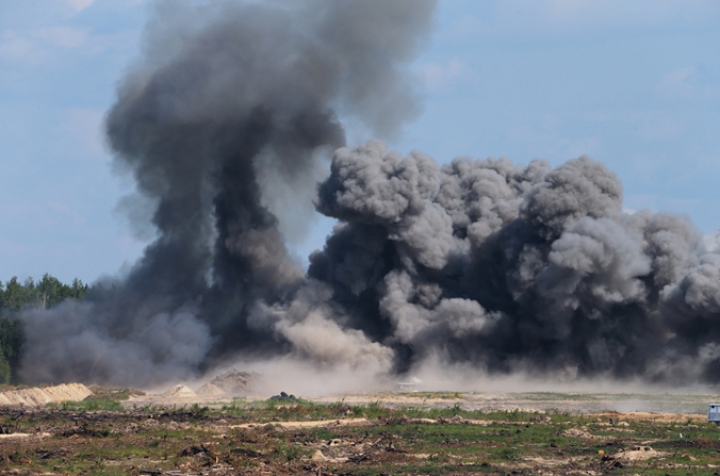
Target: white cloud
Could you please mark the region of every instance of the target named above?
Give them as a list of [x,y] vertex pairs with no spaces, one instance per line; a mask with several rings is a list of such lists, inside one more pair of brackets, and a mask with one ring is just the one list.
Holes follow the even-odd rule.
[[633,215],[637,213],[638,211],[638,210],[631,208],[627,207],[623,205],[622,208],[622,212],[629,215]]
[[55,27],[43,29],[38,31],[38,36],[53,45],[68,48],[74,48],[79,47],[85,44],[87,37],[86,32],[83,30],[65,27]]
[[7,60],[15,60],[26,59],[32,56],[34,52],[34,46],[33,42],[24,37],[19,35],[12,31],[9,30],[4,32],[0,38],[0,59]]
[[6,30],[0,34],[0,60],[35,64],[47,57],[50,47],[77,48],[93,44],[89,40],[86,31],[73,28],[59,26],[34,30],[30,30],[20,33],[10,30]]
[[468,72],[464,62],[457,58],[453,58],[444,64],[438,63],[426,63],[422,68],[422,76],[424,80],[425,86],[428,91],[437,91],[451,88],[464,78]]
[[714,80],[706,75],[695,66],[686,66],[671,71],[664,75],[656,89],[657,93],[662,97],[666,99],[672,99],[689,100],[698,99],[704,101],[714,101],[720,99],[720,88],[716,85]]
[[93,4],[95,0],[65,0],[68,5],[77,13],[78,13],[89,7]]
[[664,76],[661,82],[661,87],[671,88],[680,86],[686,82],[695,72],[695,68],[692,66],[688,66],[672,71]]

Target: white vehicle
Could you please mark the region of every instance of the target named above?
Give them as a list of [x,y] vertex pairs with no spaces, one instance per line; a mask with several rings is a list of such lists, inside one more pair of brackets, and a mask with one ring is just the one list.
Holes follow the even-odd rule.
[[713,422],[717,425],[720,426],[720,404],[709,404],[708,409],[708,420],[709,422]]

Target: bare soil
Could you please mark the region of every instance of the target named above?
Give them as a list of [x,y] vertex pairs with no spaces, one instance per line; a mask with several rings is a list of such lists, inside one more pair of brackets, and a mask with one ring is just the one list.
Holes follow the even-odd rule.
[[[431,475],[491,474],[596,475],[606,474],[713,475],[720,470],[720,430],[696,410],[715,400],[713,396],[596,394],[419,392],[359,394],[279,401],[260,396],[239,398],[204,396],[189,388],[176,386],[162,393],[147,396],[134,391],[95,389],[97,395],[76,407],[0,408],[0,474],[37,475],[83,474],[167,476],[245,474],[381,475],[386,474]],[[117,411],[84,410],[82,406],[115,396],[123,396]],[[644,411],[616,411],[617,407]],[[676,408],[676,412],[650,410]]]
[[[615,412],[637,415],[633,418],[672,419],[706,419],[707,404],[720,402],[720,396],[697,394],[679,394],[573,393],[526,392],[522,393],[476,392],[377,392],[373,393],[353,393],[325,396],[301,396],[304,400],[319,404],[343,403],[350,406],[376,404],[389,408],[421,407],[426,408],[443,408],[458,405],[467,410],[500,411],[548,411],[552,410],[575,414]],[[176,393],[177,386],[163,393],[135,395],[122,404],[128,407],[140,407],[149,405],[178,406],[198,404],[216,408],[227,405],[239,399],[247,403],[267,400],[270,395],[250,394],[236,395],[214,392]]]
[[41,406],[51,403],[57,403],[65,401],[82,401],[94,393],[84,385],[80,383],[71,383],[54,386],[42,387],[37,387],[15,390],[6,391],[0,393],[0,406],[24,406],[28,407]]

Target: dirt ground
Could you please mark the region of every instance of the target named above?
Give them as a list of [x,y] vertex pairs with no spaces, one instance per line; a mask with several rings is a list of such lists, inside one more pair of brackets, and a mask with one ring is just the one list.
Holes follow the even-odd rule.
[[6,407],[0,410],[0,474],[35,475],[85,474],[100,475],[149,475],[166,476],[243,474],[384,475],[529,474],[548,475],[653,474],[662,475],[716,475],[720,469],[720,428],[707,422],[706,405],[717,400],[711,395],[654,395],[610,394],[412,392],[352,394],[308,399],[270,399],[266,396],[225,397],[199,396],[185,388],[174,387],[163,394],[141,396],[141,392],[95,389],[96,395],[80,403],[31,408]]
[[[659,414],[663,413],[684,415],[699,414],[705,419],[708,404],[720,402],[720,396],[710,395],[678,394],[574,393],[529,392],[518,393],[477,392],[375,392],[371,393],[355,393],[318,397],[303,397],[304,400],[319,404],[343,403],[347,405],[367,405],[376,403],[389,408],[402,408],[416,406],[427,408],[442,408],[459,404],[464,410],[501,411],[507,410],[532,411],[542,411],[553,410],[570,413],[596,413],[610,411],[627,413],[640,412]],[[173,406],[185,406],[198,404],[216,408],[233,403],[238,397],[211,395],[177,396],[177,392],[169,391],[163,394],[149,394],[133,396],[122,404],[127,408],[136,408],[150,405]],[[270,396],[249,394],[238,398],[242,401],[248,403],[266,400]]]

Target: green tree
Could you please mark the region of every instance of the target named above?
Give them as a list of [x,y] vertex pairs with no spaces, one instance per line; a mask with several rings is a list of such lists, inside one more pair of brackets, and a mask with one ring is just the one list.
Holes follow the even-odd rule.
[[24,338],[22,330],[22,323],[16,319],[4,317],[0,319],[0,383],[7,384],[11,382],[12,378],[16,373],[20,358],[20,351]]
[[28,308],[50,309],[68,299],[83,300],[89,287],[76,278],[71,285],[65,284],[47,272],[37,284],[32,278],[26,279],[24,283],[20,283],[17,277],[13,277],[3,285],[0,280],[0,383],[8,383],[13,380],[20,360],[20,351],[24,340],[22,326],[22,322],[17,319],[19,312]]
[[44,309],[50,308],[63,301],[66,297],[68,286],[63,284],[56,278],[46,273],[38,284],[35,289],[37,307]]
[[20,310],[27,304],[28,300],[27,290],[26,287],[19,283],[17,277],[12,277],[5,285],[5,289],[2,294],[2,311],[8,311],[15,312]]

